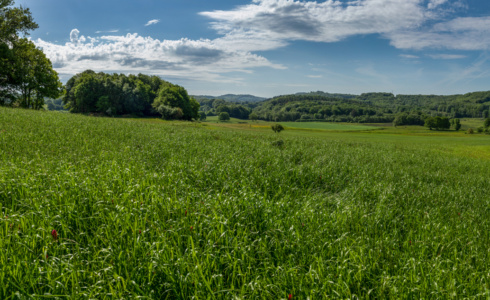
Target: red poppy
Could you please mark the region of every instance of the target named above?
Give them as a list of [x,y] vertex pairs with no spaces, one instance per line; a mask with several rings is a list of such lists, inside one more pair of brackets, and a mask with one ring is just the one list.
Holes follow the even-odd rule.
[[54,228],[51,233],[51,234],[53,238],[53,240],[57,240],[58,238],[58,234],[56,230]]
[[293,294],[289,294],[288,296],[288,300],[291,300],[293,296],[291,295]]

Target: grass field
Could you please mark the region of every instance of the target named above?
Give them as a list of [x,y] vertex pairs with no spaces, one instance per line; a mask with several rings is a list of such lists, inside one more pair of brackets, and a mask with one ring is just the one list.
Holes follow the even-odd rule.
[[[287,128],[294,129],[304,129],[321,130],[344,131],[352,131],[367,130],[380,129],[380,127],[375,126],[371,126],[359,124],[339,123],[317,122],[276,122]],[[240,124],[245,127],[248,126],[258,128],[265,128],[270,129],[271,124],[275,124],[274,123],[262,121],[258,120],[258,121],[243,120],[232,118],[231,117],[230,121],[222,122],[219,121],[217,116],[207,117],[206,123],[211,123],[224,125],[235,124]]]
[[290,128],[279,134],[245,124],[188,123],[87,117],[79,115],[0,108],[0,277],[0,299],[54,298],[93,299],[285,299],[291,294],[294,299],[488,299],[490,295],[490,136],[452,132],[420,134],[409,128],[363,131],[294,130]]

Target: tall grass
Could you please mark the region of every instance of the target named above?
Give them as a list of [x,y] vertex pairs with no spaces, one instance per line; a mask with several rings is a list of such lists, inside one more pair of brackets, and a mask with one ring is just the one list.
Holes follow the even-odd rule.
[[[261,131],[237,131],[204,127],[188,123],[156,123],[0,108],[0,271],[0,299],[73,297],[71,298],[242,299],[286,299],[290,293],[294,299],[345,298],[399,299],[440,298],[490,298],[490,184],[490,162],[433,151],[432,145],[326,139],[282,135]],[[279,136],[285,141],[283,147],[272,146]],[[51,234],[53,229],[57,231],[56,240]]]

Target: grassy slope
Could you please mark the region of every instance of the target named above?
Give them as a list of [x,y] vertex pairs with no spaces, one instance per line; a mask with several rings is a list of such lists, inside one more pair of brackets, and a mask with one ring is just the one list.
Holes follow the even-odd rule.
[[[269,130],[236,130],[219,126],[101,118],[0,108],[0,248],[0,298],[7,299],[17,293],[34,297],[46,294],[93,298],[126,298],[138,296],[175,299],[232,297],[276,299],[285,298],[290,293],[297,299],[330,297],[413,298],[440,298],[489,297],[490,189],[490,161],[483,157],[477,158],[443,149],[485,147],[490,144],[487,136],[453,136],[449,135],[409,136],[403,134],[372,132],[345,133],[312,131],[305,137],[290,129],[278,135]],[[285,142],[282,149],[270,145],[280,137]],[[59,232],[59,240],[54,241],[50,234],[53,228]]]

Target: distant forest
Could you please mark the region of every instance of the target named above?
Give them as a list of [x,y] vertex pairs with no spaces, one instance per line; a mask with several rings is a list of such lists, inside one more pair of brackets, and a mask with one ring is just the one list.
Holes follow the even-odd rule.
[[424,120],[428,117],[433,117],[437,116],[451,118],[488,118],[490,106],[490,91],[485,92],[476,92],[460,95],[441,96],[437,95],[395,95],[391,93],[365,93],[360,95],[340,94],[333,94],[321,92],[302,93],[278,96],[261,102],[233,102],[220,99],[198,99],[201,105],[200,112],[209,116],[218,114],[224,111],[229,113],[231,117],[242,119],[256,119],[270,121],[300,121],[304,122],[315,121],[339,122],[378,123],[393,122],[397,125],[424,125]]

